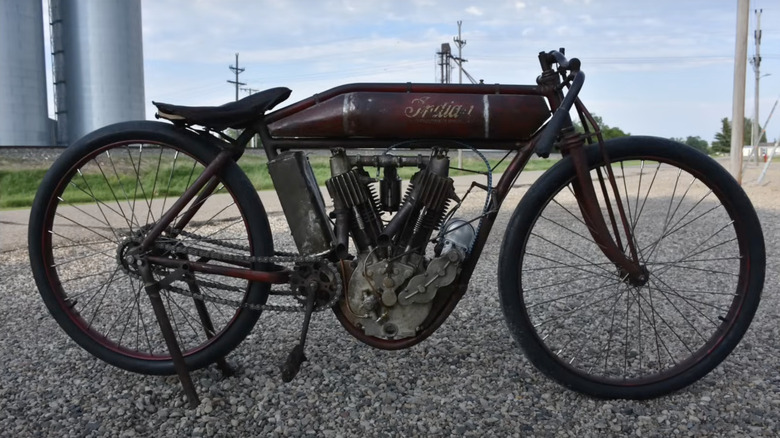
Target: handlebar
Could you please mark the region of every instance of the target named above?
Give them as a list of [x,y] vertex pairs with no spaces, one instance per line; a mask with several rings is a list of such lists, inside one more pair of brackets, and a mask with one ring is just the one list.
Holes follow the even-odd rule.
[[[544,73],[552,72],[552,64],[558,64],[558,72],[566,79],[571,79],[569,89],[556,110],[552,118],[540,135],[535,150],[540,157],[547,158],[552,150],[555,140],[562,128],[566,125],[571,125],[571,120],[569,113],[583,85],[585,77],[584,72],[580,71],[581,63],[576,57],[568,61],[564,55],[564,49],[561,47],[560,51],[540,52],[539,59]],[[567,76],[566,70],[570,72]]]
[[576,58],[569,60],[565,57],[565,49],[560,47],[559,51],[541,52],[539,54],[540,63],[543,71],[551,70],[553,64],[558,64],[561,74],[566,70],[575,73],[579,71],[581,66],[580,60]]

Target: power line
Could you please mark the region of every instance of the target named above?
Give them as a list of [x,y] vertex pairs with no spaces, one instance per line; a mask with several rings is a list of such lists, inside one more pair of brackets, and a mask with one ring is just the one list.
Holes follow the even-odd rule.
[[235,73],[235,80],[227,80],[228,84],[229,83],[235,84],[235,100],[238,101],[239,99],[239,87],[247,84],[239,81],[239,74],[245,71],[245,68],[239,68],[239,53],[236,53],[235,56],[236,59],[235,66],[231,65],[230,64],[229,69]]

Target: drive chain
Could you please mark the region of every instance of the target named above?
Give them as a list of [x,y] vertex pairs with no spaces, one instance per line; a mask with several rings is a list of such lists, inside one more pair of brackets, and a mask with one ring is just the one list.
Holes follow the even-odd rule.
[[[276,251],[274,256],[254,256],[229,253],[184,245],[181,241],[172,239],[167,242],[163,237],[154,246],[169,253],[182,254],[206,258],[210,260],[226,262],[261,263],[273,264],[290,263],[304,264],[327,260],[321,255],[313,255],[303,256],[296,254]],[[163,289],[198,300],[258,311],[305,312],[305,301],[298,305],[255,304],[195,292],[168,284],[161,285]],[[183,231],[178,231],[177,235],[190,239],[229,249],[250,252],[250,247],[214,239]],[[331,263],[323,263],[331,272],[332,276],[335,280],[335,291],[327,302],[314,308],[315,312],[323,311],[334,306],[340,298],[342,289],[342,280],[340,275]],[[245,292],[244,288],[200,279],[196,279],[197,286],[239,292]],[[290,289],[284,290],[271,289],[270,295],[281,296],[297,296],[305,299],[306,295]]]

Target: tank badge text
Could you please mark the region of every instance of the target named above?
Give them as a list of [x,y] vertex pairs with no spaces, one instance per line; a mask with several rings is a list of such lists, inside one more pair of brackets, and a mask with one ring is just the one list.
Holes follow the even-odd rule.
[[452,101],[439,104],[429,104],[430,96],[416,98],[411,101],[411,105],[404,108],[404,115],[409,118],[430,119],[447,119],[451,120],[470,116],[474,108],[474,105],[465,106]]

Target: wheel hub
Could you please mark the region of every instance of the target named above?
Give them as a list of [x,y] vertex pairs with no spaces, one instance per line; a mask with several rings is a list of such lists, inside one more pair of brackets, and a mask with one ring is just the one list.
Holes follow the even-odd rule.
[[140,275],[139,268],[139,263],[138,252],[140,248],[140,241],[135,238],[128,238],[119,243],[116,255],[119,266],[127,273]]
[[644,286],[649,280],[649,272],[646,265],[640,265],[640,273],[632,275],[623,268],[619,268],[619,274],[621,278],[626,283],[633,286],[638,287]]

